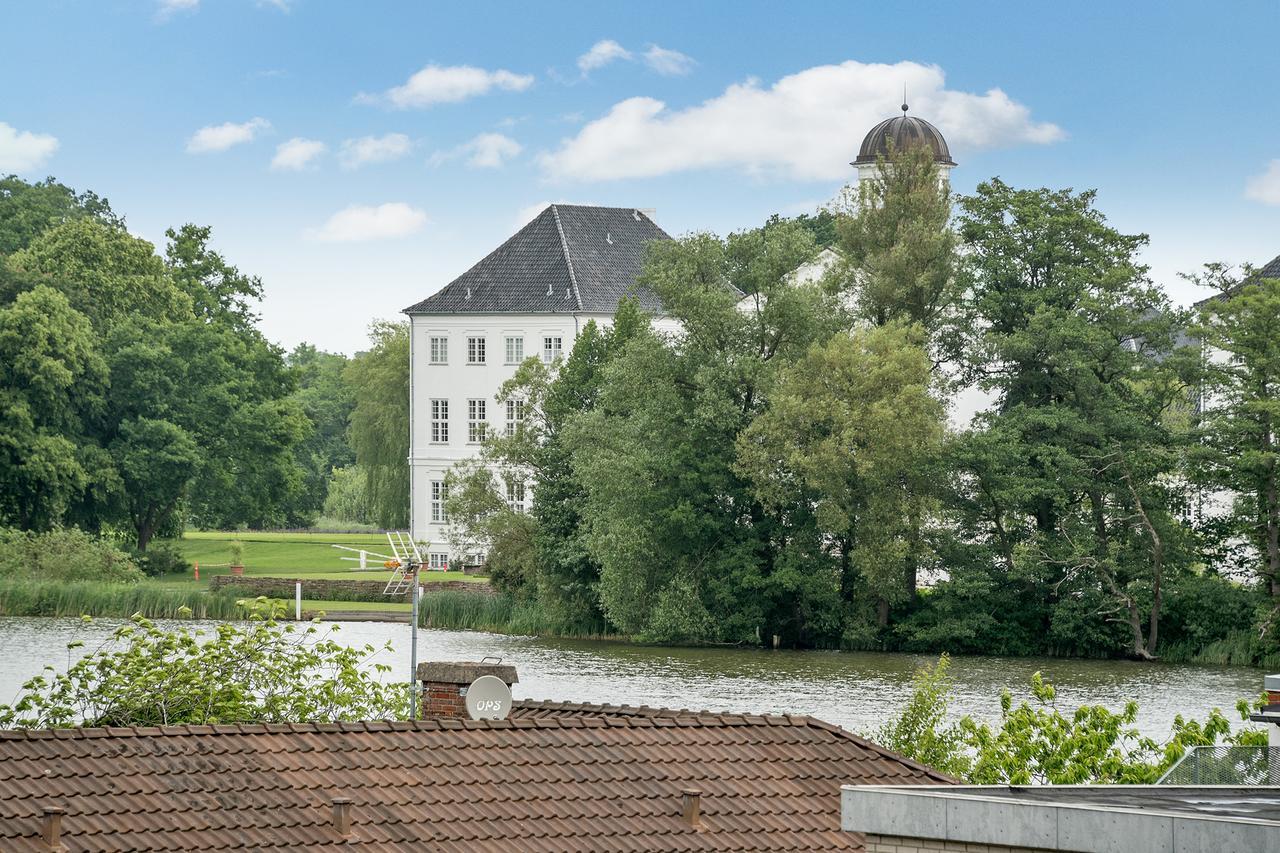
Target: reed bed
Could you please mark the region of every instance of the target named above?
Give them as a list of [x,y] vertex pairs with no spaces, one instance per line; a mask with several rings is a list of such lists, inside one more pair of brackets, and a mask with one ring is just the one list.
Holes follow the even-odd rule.
[[167,589],[144,583],[120,584],[97,582],[69,582],[16,578],[0,580],[0,616],[65,616],[128,617],[138,612],[148,618],[242,619],[245,611],[236,604],[238,596],[223,594],[213,594],[197,589]]

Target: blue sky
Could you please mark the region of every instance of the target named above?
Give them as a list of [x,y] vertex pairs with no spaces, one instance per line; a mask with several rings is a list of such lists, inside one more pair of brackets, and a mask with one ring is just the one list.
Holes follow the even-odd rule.
[[347,353],[362,347],[366,325],[428,295],[503,241],[538,204],[561,201],[654,208],[668,232],[729,231],[757,225],[772,213],[797,214],[827,202],[854,173],[848,165],[869,125],[894,113],[905,83],[913,112],[940,125],[959,164],[951,179],[961,193],[994,174],[1020,186],[1098,188],[1100,207],[1119,228],[1150,233],[1152,274],[1181,303],[1197,295],[1175,275],[1208,260],[1264,262],[1280,252],[1280,51],[1274,50],[1280,3],[798,3],[728,2],[436,3],[320,0],[48,0],[0,9],[6,49],[0,53],[0,169],[34,179],[47,175],[106,195],[135,232],[160,244],[165,227],[190,221],[213,226],[215,247],[266,283],[263,329],[286,347],[304,340]]

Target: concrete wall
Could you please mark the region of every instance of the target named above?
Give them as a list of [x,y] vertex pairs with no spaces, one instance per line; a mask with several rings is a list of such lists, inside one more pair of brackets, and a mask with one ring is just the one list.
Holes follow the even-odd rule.
[[1041,848],[1034,848],[915,838],[891,835],[866,834],[864,844],[865,853],[1054,853]]

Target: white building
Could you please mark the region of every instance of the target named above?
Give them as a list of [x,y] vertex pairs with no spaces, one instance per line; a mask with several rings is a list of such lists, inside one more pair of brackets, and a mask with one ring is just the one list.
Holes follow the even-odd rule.
[[[411,480],[411,533],[415,540],[428,542],[431,568],[440,568],[470,555],[450,553],[444,476],[458,462],[477,453],[487,429],[507,430],[523,416],[518,403],[510,400],[500,407],[495,396],[525,358],[536,356],[549,363],[569,353],[580,330],[590,321],[609,326],[621,298],[632,295],[653,316],[656,329],[675,333],[679,325],[665,317],[656,294],[636,284],[650,242],[670,238],[643,209],[552,204],[474,267],[428,298],[404,310],[411,322],[410,454]],[[927,121],[908,115],[882,121],[866,135],[854,163],[861,181],[874,176],[878,158],[909,146],[928,145],[945,176],[955,164],[940,132]],[[838,257],[830,248],[794,274],[799,282],[819,278]],[[510,506],[524,511],[533,497],[528,483],[503,483]]]
[[[499,408],[495,395],[525,358],[537,356],[549,363],[568,355],[580,330],[591,320],[608,326],[622,297],[631,296],[656,317],[657,328],[663,328],[662,307],[655,294],[636,284],[650,241],[671,239],[644,210],[552,204],[485,258],[435,294],[405,310],[411,325],[410,451],[411,483],[411,531],[415,540],[428,542],[431,567],[441,568],[450,558],[444,503],[445,475],[455,463],[476,453],[488,429],[506,430],[524,415],[514,400]],[[525,483],[505,483],[509,504],[526,510],[532,497]]]

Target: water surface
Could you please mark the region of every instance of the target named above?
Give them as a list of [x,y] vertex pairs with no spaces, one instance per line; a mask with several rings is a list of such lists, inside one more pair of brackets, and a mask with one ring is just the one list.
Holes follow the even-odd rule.
[[[911,673],[933,656],[890,653],[661,648],[602,642],[541,639],[459,631],[419,630],[418,660],[475,660],[494,655],[517,667],[520,682],[512,688],[515,697],[747,712],[809,714],[856,731],[868,732],[900,709],[909,695]],[[1126,662],[976,656],[953,658],[953,711],[993,721],[999,717],[999,695],[1005,687],[1024,697],[1031,674],[1039,669],[1058,687],[1058,706],[1065,711],[1087,702],[1120,709],[1128,698],[1140,702],[1139,728],[1145,733],[1164,740],[1176,714],[1202,719],[1212,707],[1221,708],[1235,723],[1235,701],[1261,693],[1263,672],[1254,669]],[[63,671],[77,656],[100,645],[121,621],[100,619],[85,627],[77,618],[0,618],[0,702],[12,701],[23,682],[49,664]],[[392,678],[406,679],[408,671],[410,628],[399,623],[337,623],[337,640],[351,645],[393,643],[393,650],[375,659],[393,666]],[[83,640],[86,648],[67,652],[68,641]],[[216,623],[187,623],[172,623],[210,628]]]

